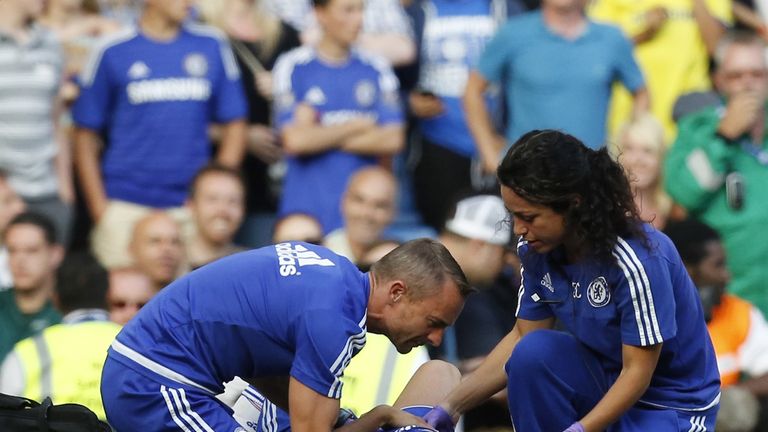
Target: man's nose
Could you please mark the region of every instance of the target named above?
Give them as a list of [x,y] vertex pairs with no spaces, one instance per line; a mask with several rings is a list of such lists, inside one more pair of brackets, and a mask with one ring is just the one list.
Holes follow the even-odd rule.
[[445,329],[440,328],[442,329],[436,329],[429,333],[427,337],[428,340],[431,345],[435,347],[439,346],[441,344],[445,330]]

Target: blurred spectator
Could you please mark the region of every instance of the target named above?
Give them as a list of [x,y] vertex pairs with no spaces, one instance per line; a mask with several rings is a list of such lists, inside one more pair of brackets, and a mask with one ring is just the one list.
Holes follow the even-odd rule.
[[107,304],[110,321],[124,326],[129,320],[135,316],[138,312],[157,292],[150,278],[144,273],[134,268],[119,268],[110,270],[109,275],[109,288],[107,292]]
[[234,243],[234,236],[243,220],[245,187],[239,172],[227,167],[216,165],[209,165],[201,170],[193,180],[187,204],[195,227],[194,235],[185,242],[187,259],[192,270],[227,255],[244,250]]
[[121,29],[120,23],[100,16],[97,10],[88,10],[85,6],[86,0],[47,0],[42,15],[39,20],[40,24],[54,33],[61,44],[65,54],[64,80],[60,94],[65,103],[70,103],[74,101],[79,93],[79,87],[75,81],[86,61],[90,52],[101,38],[108,34],[113,33]]
[[380,239],[371,244],[365,253],[361,257],[357,263],[358,268],[362,271],[368,272],[372,265],[401,244],[400,242],[388,239]]
[[[710,89],[708,67],[709,59],[717,40],[725,30],[725,25],[731,22],[731,0],[678,0],[674,1],[640,0],[631,1],[615,0],[597,0],[590,2],[589,14],[593,19],[618,25],[634,41],[636,57],[645,76],[651,102],[651,111],[664,127],[666,142],[671,143],[675,136],[675,123],[672,116],[673,106],[678,97],[686,93]],[[615,131],[628,117],[632,108],[631,96],[625,89],[616,87],[611,101],[610,130]]]
[[[387,59],[392,65],[397,66],[409,64],[415,59],[416,49],[410,24],[399,0],[366,0],[364,4],[362,30],[355,42],[356,46],[361,49],[381,56]],[[323,28],[312,8],[312,4],[325,3],[327,1],[295,0],[291,1],[277,0],[265,0],[267,7],[287,22],[300,31],[303,42],[307,45],[315,45],[322,38]]]
[[619,130],[614,143],[617,160],[625,170],[629,178],[637,207],[643,220],[652,224],[658,229],[662,229],[669,219],[683,219],[684,211],[678,206],[674,205],[664,189],[662,174],[662,169],[667,147],[662,126],[650,113],[646,113],[624,124]]
[[[421,50],[418,59],[419,78],[417,88],[408,95],[409,110],[416,120],[415,125],[419,139],[415,142],[417,159],[413,176],[416,206],[424,222],[436,231],[441,229],[445,217],[459,192],[474,187],[479,190],[484,186],[478,177],[479,170],[472,171],[473,161],[477,156],[477,150],[467,124],[461,101],[471,69],[475,67],[484,47],[507,17],[524,11],[524,5],[518,0],[474,0],[458,2],[450,0],[427,0],[421,2],[424,20],[420,36]],[[500,98],[497,88],[485,98],[486,108],[489,113],[499,112]],[[494,123],[500,126],[500,114]]]
[[85,405],[101,419],[106,420],[102,405],[99,386],[106,350],[122,327],[109,321],[106,309],[106,296],[108,281],[107,271],[91,256],[83,253],[77,253],[66,258],[60,268],[56,293],[57,306],[64,315],[61,323],[47,328],[40,333],[17,343],[0,368],[0,392],[22,396],[39,401],[49,396],[55,404],[74,403]]
[[[449,250],[463,270],[469,283],[479,291],[467,299],[463,310],[453,327],[453,349],[447,336],[441,355],[448,359],[458,360],[458,366],[464,375],[476,369],[485,357],[511,329],[514,322],[509,322],[509,311],[514,310],[517,287],[509,283],[498,283],[504,266],[505,251],[512,235],[503,201],[496,195],[475,195],[455,198],[452,207],[446,215],[439,239]],[[509,414],[506,408],[506,392],[501,392],[492,399],[465,414],[465,425],[468,431],[480,426],[510,426]]]
[[0,166],[7,174],[10,185],[25,202],[30,210],[44,214],[55,223],[57,231],[57,242],[68,244],[72,213],[73,191],[69,143],[59,123],[62,106],[59,96],[64,60],[61,47],[52,33],[35,24],[42,10],[43,0],[8,0],[0,2]]
[[[191,181],[196,172],[209,161],[211,149],[207,128],[211,122],[221,123],[216,160],[223,165],[238,167],[242,159],[245,129],[243,120],[246,110],[239,73],[228,43],[217,31],[207,27],[182,24],[188,15],[192,0],[145,0],[142,14],[138,24],[104,42],[93,54],[82,76],[82,91],[72,111],[76,125],[75,151],[76,167],[90,215],[96,223],[92,238],[92,248],[98,259],[109,268],[130,264],[127,247],[132,225],[154,208],[173,209],[180,214]],[[106,147],[101,143],[100,133],[107,133]]]
[[768,253],[768,241],[754,241],[762,238],[768,214],[768,161],[768,138],[765,134],[766,113],[764,107],[768,93],[768,76],[764,43],[758,36],[750,33],[732,32],[723,37],[717,51],[716,60],[715,83],[725,102],[724,106],[711,107],[682,118],[679,123],[679,134],[667,157],[665,165],[665,185],[672,198],[686,209],[690,215],[703,221],[720,233],[727,251],[730,272],[733,276],[729,291],[755,304],[764,314],[768,313],[768,299],[765,282],[768,278],[768,267],[764,264]]
[[362,18],[362,0],[317,0],[315,10],[318,20],[324,32],[316,47],[301,47],[281,56],[275,68],[275,101],[277,109],[277,124],[283,139],[283,146],[288,156],[279,214],[306,213],[319,219],[325,234],[341,226],[340,199],[349,178],[357,169],[375,164],[379,156],[391,156],[402,149],[404,139],[402,114],[397,91],[397,81],[390,68],[383,59],[352,50],[352,45],[360,31]]
[[760,412],[760,406],[755,396],[748,391],[739,387],[730,387],[722,390],[720,400],[720,408],[716,419],[715,430],[718,432],[744,432],[763,431],[766,429],[756,429]]
[[302,241],[315,244],[322,244],[323,240],[323,234],[322,227],[317,219],[310,215],[299,213],[293,213],[285,216],[277,220],[274,227],[274,231],[272,240],[274,244],[290,241]]
[[116,21],[124,25],[134,25],[136,21],[140,18],[142,7],[145,0],[86,0],[85,4],[89,5],[96,1],[96,7],[90,6],[91,10],[97,9],[103,16]]
[[[446,246],[461,267],[471,285],[480,291],[466,300],[464,311],[455,324],[457,334],[456,353],[443,352],[449,358],[457,355],[463,360],[470,360],[474,357],[483,356],[498,343],[497,335],[503,337],[506,333],[499,334],[482,328],[483,320],[478,320],[475,311],[484,308],[490,295],[485,291],[491,288],[501,272],[504,264],[504,254],[511,235],[510,225],[505,221],[507,215],[503,202],[497,195],[476,195],[457,199],[445,221],[444,226],[439,236],[439,241]],[[462,346],[469,343],[473,346],[484,345],[486,349],[480,354],[474,349],[473,356],[461,355],[462,351],[469,352],[473,351]],[[483,310],[482,314],[487,314],[488,310]],[[486,337],[494,340],[487,341]],[[446,341],[446,348],[450,347]]]
[[249,247],[258,247],[270,243],[271,229],[275,221],[280,170],[282,154],[277,135],[271,127],[272,117],[272,70],[278,56],[301,45],[298,32],[292,27],[266,11],[263,0],[198,0],[198,5],[202,16],[207,22],[220,28],[229,35],[242,76],[243,85],[248,103],[248,126],[246,154],[242,166],[246,187],[246,219],[238,235],[238,242]]
[[0,169],[0,291],[11,288],[13,283],[8,261],[8,251],[3,241],[3,234],[6,228],[12,219],[25,210],[25,204],[19,197],[9,184],[6,174]]
[[133,234],[129,244],[129,249],[135,264],[136,268],[148,275],[152,282],[154,290],[158,291],[171,282],[185,271],[184,248],[180,226],[176,220],[167,213],[156,211],[146,215],[137,222],[133,228]]
[[720,238],[716,231],[703,223],[692,219],[681,222],[670,224],[665,231],[675,244],[690,276],[697,288],[703,306],[709,332],[717,355],[718,365],[724,390],[731,386],[738,386],[765,400],[768,395],[768,323],[761,312],[749,302],[727,292],[730,278],[726,265],[726,255]]
[[341,203],[344,225],[326,236],[323,243],[326,247],[358,264],[373,244],[380,239],[384,230],[393,220],[395,209],[397,187],[395,179],[389,171],[377,166],[360,169],[350,178]]
[[499,197],[492,195],[475,195],[457,201],[451,216],[444,222],[444,229],[440,234],[440,242],[446,246],[461,267],[471,285],[477,288],[489,286],[499,274],[503,265],[503,258],[505,247],[509,242],[511,234],[510,226],[505,221],[507,215],[503,201]]
[[[639,69],[633,57],[631,42],[615,27],[593,22],[584,15],[585,0],[542,0],[542,10],[520,15],[509,20],[486,46],[477,68],[469,77],[464,98],[464,105],[469,126],[478,148],[485,172],[494,173],[500,159],[501,151],[524,133],[534,129],[557,128],[575,136],[594,149],[605,144],[606,118],[612,84],[617,80],[633,92],[635,112],[639,113],[648,110],[648,95]],[[506,93],[507,114],[506,141],[494,130],[483,95],[492,83],[499,83]]]
[[10,270],[15,284],[11,290],[0,291],[0,360],[2,360],[18,341],[39,332],[49,326],[60,322],[61,316],[52,303],[57,269],[64,256],[64,248],[56,242],[55,227],[48,218],[40,214],[27,212],[18,215],[8,224],[3,235],[4,243],[8,249]]

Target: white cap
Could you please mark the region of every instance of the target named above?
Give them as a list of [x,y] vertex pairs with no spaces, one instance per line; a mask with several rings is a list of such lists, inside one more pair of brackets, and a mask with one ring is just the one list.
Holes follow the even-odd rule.
[[505,222],[506,212],[503,201],[499,197],[492,195],[479,195],[461,200],[457,203],[455,215],[446,222],[446,230],[467,238],[484,241],[496,245],[505,245],[509,242],[511,234],[510,225]]

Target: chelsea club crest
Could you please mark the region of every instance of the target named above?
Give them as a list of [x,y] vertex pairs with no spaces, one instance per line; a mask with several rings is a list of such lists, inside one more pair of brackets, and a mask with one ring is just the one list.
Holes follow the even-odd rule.
[[610,302],[610,292],[605,278],[601,276],[593,280],[589,285],[587,291],[588,302],[594,307],[597,308],[605,306]]

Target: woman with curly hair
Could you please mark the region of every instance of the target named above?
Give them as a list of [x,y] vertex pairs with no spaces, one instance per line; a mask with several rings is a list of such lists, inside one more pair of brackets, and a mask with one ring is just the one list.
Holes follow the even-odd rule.
[[[667,431],[700,431],[713,430],[719,403],[720,382],[716,361],[695,289],[671,241],[650,225],[641,221],[624,169],[604,150],[591,150],[574,137],[554,130],[528,132],[511,147],[497,170],[503,200],[510,213],[522,266],[516,326],[496,347],[481,366],[457,386],[440,405],[427,414],[427,420],[441,430],[452,430],[454,418],[507,386],[510,412],[516,430],[528,432]],[[562,331],[554,331],[556,319]]]

